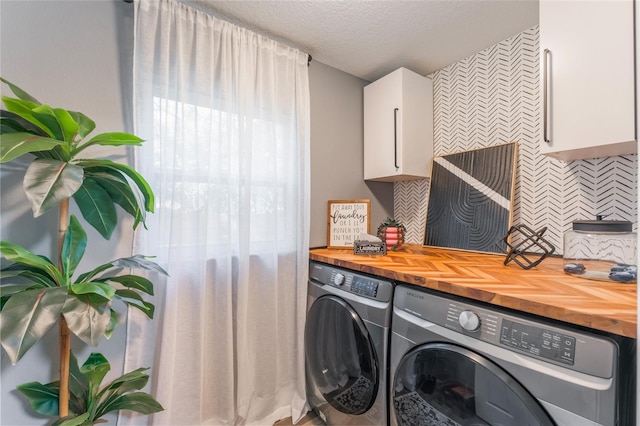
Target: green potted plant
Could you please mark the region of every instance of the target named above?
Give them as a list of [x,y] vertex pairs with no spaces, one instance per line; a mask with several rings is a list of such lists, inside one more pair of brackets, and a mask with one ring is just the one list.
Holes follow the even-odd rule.
[[70,335],[74,334],[85,343],[96,346],[103,337],[109,338],[118,323],[118,315],[111,305],[117,301],[140,310],[153,319],[155,306],[144,298],[153,294],[153,283],[145,277],[122,272],[129,269],[146,270],[167,274],[164,270],[146,256],[140,255],[109,261],[89,271],[78,274],[76,270],[87,249],[87,236],[78,219],[69,213],[69,199],[73,198],[86,222],[97,230],[104,238],[109,239],[117,223],[117,205],[134,218],[133,228],[145,223],[145,213],[153,211],[154,199],[153,192],[144,178],[129,166],[104,159],[84,158],[80,155],[93,146],[139,146],[143,141],[134,135],[120,132],[104,133],[89,137],[95,126],[95,122],[84,114],[42,104],[22,89],[4,79],[0,78],[18,98],[2,97],[5,108],[0,113],[0,163],[5,163],[28,154],[34,158],[25,172],[23,187],[35,218],[55,207],[59,208],[58,250],[56,262],[8,241],[0,241],[0,253],[11,264],[0,271],[0,341],[13,365],[57,322],[60,327],[60,380],[45,384],[31,382],[18,387],[38,413],[58,417],[57,425],[83,425],[102,422],[101,418],[106,412],[126,409],[148,414],[162,410],[162,406],[150,395],[140,391],[149,381],[144,368],[130,372],[102,387],[101,383],[110,368],[108,361],[100,354],[93,353],[81,367],[70,350]]
[[388,217],[379,225],[376,236],[386,243],[388,250],[395,251],[401,247],[405,239],[406,229],[404,225],[394,218]]

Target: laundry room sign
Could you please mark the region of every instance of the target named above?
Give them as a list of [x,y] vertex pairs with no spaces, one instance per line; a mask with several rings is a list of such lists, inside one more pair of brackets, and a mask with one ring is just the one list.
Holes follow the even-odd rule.
[[354,241],[358,238],[361,233],[369,233],[370,229],[370,200],[366,199],[358,200],[328,200],[327,245],[328,248],[346,248],[354,246]]

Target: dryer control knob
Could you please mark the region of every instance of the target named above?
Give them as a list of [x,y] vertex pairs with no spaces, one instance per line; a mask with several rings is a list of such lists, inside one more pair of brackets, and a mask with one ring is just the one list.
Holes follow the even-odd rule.
[[335,285],[341,286],[344,282],[345,281],[345,277],[343,274],[339,273],[338,272],[335,276],[333,281]]
[[468,310],[464,310],[459,316],[459,323],[465,330],[470,331],[477,331],[480,325],[480,320],[477,314]]

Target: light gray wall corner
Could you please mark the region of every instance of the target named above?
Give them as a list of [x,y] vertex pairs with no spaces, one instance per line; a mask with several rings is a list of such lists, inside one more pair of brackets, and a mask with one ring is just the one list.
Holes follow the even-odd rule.
[[[111,131],[131,131],[131,63],[133,7],[120,0],[82,2],[51,0],[46,2],[24,1],[0,1],[0,75],[21,87],[41,101],[50,105],[83,112],[97,122],[96,132]],[[57,211],[51,211],[34,220],[22,188],[22,181],[29,159],[25,158],[6,164],[0,168],[0,238],[22,245],[35,252],[51,257],[55,251],[57,227]],[[0,425],[23,425],[46,424],[48,419],[33,414],[15,387],[19,384],[35,380],[45,383],[58,378],[58,356],[57,327],[53,327],[42,342],[32,348],[16,366],[11,366],[3,350],[0,361]],[[132,239],[131,220],[123,216],[110,241],[105,240],[87,225],[88,245],[87,252],[78,270],[83,271],[116,258],[130,256]],[[91,351],[103,353],[111,363],[113,376],[122,375],[126,311],[116,307],[121,314],[121,323],[112,338],[95,348],[87,347],[74,338],[71,346],[82,363]],[[124,149],[103,148],[86,154],[128,163],[129,157]],[[71,213],[81,217],[73,201]],[[3,84],[2,94],[12,95]]]
[[393,183],[365,182],[363,176],[363,88],[368,82],[314,60],[309,68],[311,116],[311,188],[310,247],[321,247],[327,245],[327,201],[347,199],[371,199],[371,233],[375,233],[378,225],[388,216],[393,215]]

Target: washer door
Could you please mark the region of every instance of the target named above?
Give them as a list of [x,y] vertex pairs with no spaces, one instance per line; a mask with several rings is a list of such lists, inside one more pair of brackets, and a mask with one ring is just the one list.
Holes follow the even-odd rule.
[[363,321],[354,309],[344,300],[335,296],[325,295],[315,301],[308,313],[305,334],[305,346],[308,377],[329,404],[336,409],[347,414],[356,415],[365,413],[374,404],[379,384],[379,371],[377,358],[372,340]]
[[400,361],[394,377],[392,401],[397,425],[438,425],[457,426],[461,425],[520,426],[549,426],[555,424],[542,407],[515,379],[493,362],[472,351],[455,345],[442,343],[429,343],[417,347],[408,352]]

